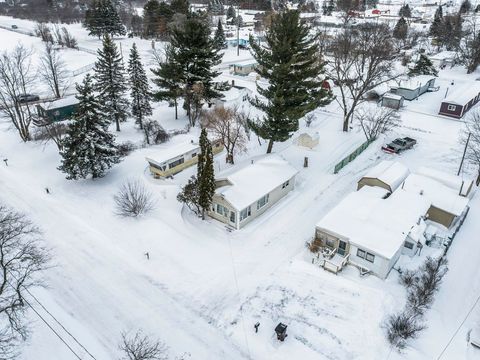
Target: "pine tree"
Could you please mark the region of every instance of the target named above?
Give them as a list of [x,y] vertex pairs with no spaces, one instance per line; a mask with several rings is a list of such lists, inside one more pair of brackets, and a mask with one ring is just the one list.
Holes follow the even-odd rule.
[[89,36],[96,36],[101,37],[103,33],[103,24],[104,22],[101,15],[100,8],[100,4],[101,0],[93,0],[90,6],[85,13],[85,18],[84,25],[89,32]]
[[422,54],[421,54],[416,63],[415,64],[414,68],[409,71],[408,75],[411,76],[424,75],[428,75],[437,76],[438,72],[431,61],[428,57]]
[[188,0],[172,0],[170,6],[173,13],[182,14],[186,15],[189,14],[189,8],[190,6]]
[[155,101],[168,101],[170,106],[175,106],[175,119],[178,119],[178,100],[183,94],[183,83],[182,69],[180,64],[176,62],[176,55],[174,55],[175,50],[171,45],[166,45],[165,50],[165,60],[160,64],[159,68],[151,70],[156,77],[152,80],[158,87],[160,89],[153,93],[153,97]]
[[328,11],[327,15],[331,16],[333,11],[334,11],[335,7],[335,3],[334,0],[329,0],[327,8],[327,13]]
[[398,21],[394,28],[393,33],[393,37],[397,39],[398,40],[405,40],[407,36],[408,30],[408,25],[406,21],[402,16]]
[[287,10],[273,16],[271,26],[266,34],[266,46],[257,44],[251,36],[250,45],[255,59],[258,63],[257,72],[270,83],[268,87],[257,86],[257,91],[266,101],[261,100],[257,97],[251,101],[252,105],[262,111],[264,115],[262,120],[252,121],[250,125],[255,133],[262,138],[269,140],[267,154],[272,151],[273,143],[277,141],[283,142],[292,136],[292,133],[298,130],[298,120],[309,112],[320,106],[328,104],[331,100],[331,94],[322,88],[320,77],[324,72],[324,63],[318,59],[318,46],[315,37],[311,36],[310,26],[300,19],[299,12],[294,10]]
[[234,19],[236,15],[236,12],[233,6],[231,4],[227,10],[227,16],[226,14],[227,19]]
[[472,7],[471,2],[468,0],[464,0],[461,5],[459,11],[460,14],[465,14],[471,11]]
[[437,9],[434,16],[434,19],[431,25],[430,30],[430,36],[432,36],[435,38],[441,38],[444,33],[443,28],[443,12],[441,4]]
[[[189,117],[190,126],[194,126],[199,115],[199,111],[203,103],[222,96],[213,86],[213,79],[221,73],[212,68],[221,62],[223,54],[219,53],[215,42],[210,36],[210,28],[208,23],[204,17],[192,14],[185,22],[182,26],[174,27],[171,31],[171,46],[174,51],[171,51],[171,62],[180,69],[179,77],[183,88],[184,106]],[[197,91],[201,88],[201,92]]]
[[144,36],[148,38],[156,36],[159,26],[158,22],[159,18],[158,14],[159,10],[159,2],[156,0],[149,0],[144,6],[143,16],[144,22]]
[[69,127],[65,138],[63,141],[63,149],[60,153],[62,159],[62,163],[58,169],[67,174],[66,178],[74,180],[91,176],[94,178],[104,177],[106,171],[121,160],[120,159],[114,141],[114,136],[108,132],[108,121],[102,111],[100,103],[95,96],[91,77],[88,73],[83,81],[83,84],[76,87],[78,93],[77,98],[79,101],[78,107],[73,118],[73,122]]
[[125,121],[128,114],[128,102],[125,96],[127,91],[124,65],[120,54],[115,44],[109,35],[105,35],[103,39],[103,48],[98,50],[98,54],[94,69],[95,73],[95,88],[99,93],[99,97],[103,106],[103,110],[108,116],[110,121],[116,123],[116,130],[120,132],[120,122]]
[[217,28],[215,33],[214,40],[219,50],[220,49],[224,49],[228,46],[227,45],[226,39],[221,20],[219,19],[218,21]]
[[214,166],[212,146],[208,139],[206,130],[202,129],[200,137],[200,153],[198,156],[197,170],[198,190],[199,197],[198,201],[202,211],[202,219],[205,219],[205,213],[210,207],[215,190]]
[[411,10],[408,4],[406,4],[402,6],[399,11],[399,16],[405,18],[409,18],[413,15],[411,15]]
[[111,36],[120,35],[122,36],[126,34],[126,29],[122,23],[116,7],[115,6],[112,0],[100,0],[103,4],[102,8],[104,9],[102,14],[105,22],[104,25],[104,30],[103,34],[107,34]]
[[150,94],[148,80],[144,69],[135,43],[134,43],[131,49],[128,66],[128,70],[131,90],[132,108],[132,115],[135,116],[137,125],[143,130],[143,123],[145,118],[152,114],[152,109],[150,103]]

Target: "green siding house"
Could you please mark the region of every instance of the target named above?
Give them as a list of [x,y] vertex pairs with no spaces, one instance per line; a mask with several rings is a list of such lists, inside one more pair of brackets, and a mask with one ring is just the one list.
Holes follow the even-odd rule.
[[66,120],[70,119],[76,110],[79,102],[74,95],[68,97],[62,98],[54,101],[37,105],[37,111],[40,118],[45,121],[50,122],[57,122]]

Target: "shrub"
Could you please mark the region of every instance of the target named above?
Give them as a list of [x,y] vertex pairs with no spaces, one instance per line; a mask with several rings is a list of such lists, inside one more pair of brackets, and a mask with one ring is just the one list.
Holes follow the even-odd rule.
[[116,213],[121,216],[128,217],[137,217],[145,214],[154,209],[154,204],[152,195],[139,180],[128,181],[120,187],[119,192],[113,197],[116,204]]

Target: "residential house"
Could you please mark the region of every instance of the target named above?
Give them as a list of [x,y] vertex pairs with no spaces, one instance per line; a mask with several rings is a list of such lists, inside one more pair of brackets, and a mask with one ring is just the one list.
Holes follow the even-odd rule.
[[460,86],[455,86],[454,88],[442,102],[440,106],[439,114],[455,118],[461,118],[475,105],[480,101],[480,81],[472,81],[464,84]]
[[400,162],[387,160],[384,160],[372,168],[358,181],[357,190],[359,190],[365,186],[377,186],[383,188],[391,193],[401,186],[401,185],[410,173],[408,168]]
[[290,192],[295,187],[295,179],[298,171],[286,161],[275,154],[263,156],[247,165],[234,167],[219,175],[216,179],[216,188],[209,214],[212,218],[218,220],[235,229],[240,229],[265,212]]
[[244,76],[249,74],[252,72],[254,72],[258,64],[254,61],[250,60],[246,60],[246,61],[237,62],[237,63],[230,65],[230,72],[231,72],[236,75],[240,75]]
[[428,91],[431,91],[435,89],[435,77],[428,75],[420,75],[418,76],[412,77],[405,80],[401,80],[398,85],[391,86],[390,92],[397,95],[403,96],[407,100],[413,100],[417,98]]
[[[192,140],[180,143],[159,149],[158,149],[146,158],[151,174],[156,178],[171,176],[197,163],[198,161],[198,155],[200,152],[200,147],[198,143]],[[212,141],[212,151],[214,155],[219,153],[223,150],[223,146],[220,141]]]
[[435,67],[439,68],[443,68],[447,66],[453,66],[455,63],[457,56],[456,52],[454,51],[442,51],[438,53],[429,57]]
[[347,263],[355,266],[365,273],[369,272],[385,280],[401,254],[413,256],[424,243],[423,233],[426,226],[423,220],[430,205],[427,199],[417,194],[399,189],[388,196],[388,192],[385,188],[365,186],[358,191],[350,194],[316,224],[315,241],[319,243],[322,248],[322,253],[331,254],[323,259],[322,266],[327,270],[337,272]]
[[435,180],[448,187],[455,191],[458,195],[470,198],[472,197],[476,188],[475,184],[473,179],[466,178],[459,176],[443,172],[436,169],[431,168],[427,167],[420,167],[416,172],[417,174],[425,176]]

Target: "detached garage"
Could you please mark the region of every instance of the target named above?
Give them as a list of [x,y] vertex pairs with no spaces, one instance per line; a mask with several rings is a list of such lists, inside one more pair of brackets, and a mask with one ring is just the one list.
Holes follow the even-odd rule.
[[397,189],[408,176],[410,173],[407,167],[401,163],[394,161],[385,160],[382,161],[367,172],[358,182],[357,190],[359,190],[365,186],[377,186],[382,188],[391,193]]

